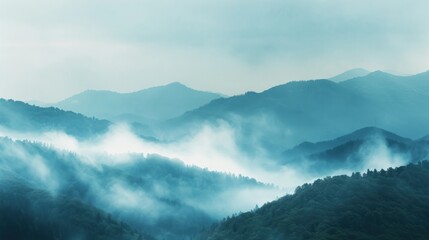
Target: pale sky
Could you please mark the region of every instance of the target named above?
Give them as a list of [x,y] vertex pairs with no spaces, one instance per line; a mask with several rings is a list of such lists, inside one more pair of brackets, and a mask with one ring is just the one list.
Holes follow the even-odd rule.
[[87,89],[103,89],[124,92],[129,92],[177,81],[197,89],[224,93],[229,95],[238,94],[251,90],[258,91],[293,80],[330,77],[346,70],[358,67],[374,70],[386,70],[411,74],[429,70],[429,0],[294,0],[152,0],[0,0],[0,97],[24,100],[57,101]]

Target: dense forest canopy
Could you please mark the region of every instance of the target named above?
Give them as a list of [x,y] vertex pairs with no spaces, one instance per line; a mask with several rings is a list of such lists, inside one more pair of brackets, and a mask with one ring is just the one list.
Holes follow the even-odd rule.
[[293,195],[288,195],[252,211],[229,217],[217,225],[213,225],[200,239],[221,240],[245,239],[252,240],[262,239],[273,240],[287,239],[296,240],[307,239],[311,240],[326,239],[332,240],[339,239],[391,240],[418,239],[427,239],[429,232],[429,161],[423,161],[418,163],[400,167],[381,170],[368,171],[364,173],[355,173],[350,176],[341,176],[329,177],[298,187]]

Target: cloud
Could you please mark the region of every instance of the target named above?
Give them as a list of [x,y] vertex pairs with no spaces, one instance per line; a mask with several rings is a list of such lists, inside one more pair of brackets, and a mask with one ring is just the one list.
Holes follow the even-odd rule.
[[[79,141],[72,137],[60,132],[47,132],[39,134],[18,133],[0,129],[0,136],[6,136],[15,140],[35,141],[51,148],[58,156],[45,159],[30,148],[3,147],[2,154],[7,150],[9,155],[19,159],[20,165],[14,169],[28,180],[40,183],[39,187],[49,190],[52,194],[69,189],[83,201],[112,214],[115,218],[135,224],[157,225],[191,216],[203,219],[220,219],[231,214],[252,209],[287,193],[293,193],[296,187],[325,176],[312,173],[308,169],[266,164],[270,159],[262,152],[256,151],[252,156],[242,151],[237,144],[237,130],[224,121],[212,125],[206,124],[197,128],[194,134],[175,142],[151,142],[138,137],[124,124],[113,125],[108,132],[103,135]],[[407,156],[390,150],[382,138],[374,137],[360,148],[358,155],[364,160],[362,164],[354,168],[337,169],[328,174],[351,174],[351,172],[400,166],[408,162]],[[187,176],[187,170],[176,169],[170,173],[169,169],[152,172],[151,166],[162,169],[164,165],[145,163],[155,156],[151,154],[161,155],[170,158],[164,160],[178,163],[182,160],[186,164],[223,172],[253,177],[267,183],[273,183],[279,187],[246,184],[232,181],[230,186],[208,171],[203,181],[198,181],[199,176]],[[175,176],[175,171],[180,171],[183,175]],[[0,164],[0,169],[11,164]],[[64,161],[64,165],[57,163]],[[18,171],[20,168],[26,171]]]
[[183,82],[191,87],[225,93],[231,95],[250,90],[260,91],[274,85],[292,80],[327,77],[332,76],[349,68],[362,67],[372,70],[389,69],[407,73],[415,73],[427,70],[426,57],[429,52],[429,31],[426,26],[428,17],[424,9],[428,9],[428,2],[421,0],[416,0],[411,3],[400,1],[327,1],[323,0],[311,1],[246,1],[242,0],[232,1],[139,1],[47,1],[3,0],[0,4],[0,72],[1,96],[29,100],[57,101],[77,92],[91,88],[130,91],[175,81]]
[[13,144],[13,145],[5,143],[3,138],[0,143],[0,148],[2,155],[2,159],[0,159],[1,170],[9,172],[20,172],[21,176],[25,176],[26,180],[30,181],[40,186],[47,191],[52,194],[56,194],[58,189],[60,186],[60,180],[52,168],[41,155],[32,153],[23,147],[19,145]]
[[17,140],[27,140],[42,143],[53,148],[78,154],[79,159],[82,163],[96,167],[103,165],[113,166],[131,163],[135,160],[134,154],[146,156],[157,155],[179,160],[190,166],[196,166],[210,170],[252,177],[260,181],[277,185],[282,187],[282,191],[292,191],[296,186],[312,179],[313,177],[287,167],[278,167],[258,146],[257,140],[253,139],[254,148],[251,155],[237,145],[239,134],[227,123],[221,121],[214,125],[206,124],[199,126],[194,126],[196,130],[194,134],[172,142],[152,142],[137,137],[126,124],[114,124],[108,132],[103,135],[94,138],[78,141],[73,137],[61,132],[47,132],[40,134],[17,133],[5,130],[0,131],[0,136],[5,136]]

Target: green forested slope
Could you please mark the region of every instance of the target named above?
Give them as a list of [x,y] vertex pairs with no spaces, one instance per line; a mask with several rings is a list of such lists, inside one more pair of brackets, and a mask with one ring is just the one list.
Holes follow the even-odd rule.
[[350,177],[346,176],[329,177],[297,188],[295,194],[285,196],[278,200],[265,205],[259,209],[226,219],[217,226],[213,226],[202,238],[214,240],[219,239],[285,239],[289,240],[308,239],[328,239],[332,240],[341,239],[384,239],[388,240],[401,239],[427,239],[429,235],[429,162],[425,161],[417,164],[392,169],[377,171],[369,171],[363,175],[356,173]]

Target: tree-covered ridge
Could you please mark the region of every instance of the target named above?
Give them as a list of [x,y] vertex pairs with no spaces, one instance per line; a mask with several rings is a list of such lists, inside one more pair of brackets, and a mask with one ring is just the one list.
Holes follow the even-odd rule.
[[85,240],[94,239],[105,240],[103,239],[120,240],[134,240],[153,239],[139,234],[123,222],[119,222],[113,219],[111,215],[75,199],[72,199],[63,195],[53,196],[49,193],[43,190],[32,188],[21,179],[3,171],[0,180],[0,239],[28,240],[26,239],[43,240],[70,239],[80,239]]
[[388,131],[374,127],[367,127],[354,131],[353,133],[342,136],[332,140],[313,143],[309,142],[302,143],[293,148],[282,153],[281,157],[284,164],[290,167],[296,167],[305,169],[305,171],[321,174],[320,176],[332,175],[336,170],[341,169],[352,171],[360,171],[367,168],[373,168],[368,163],[376,164],[382,162],[382,158],[390,162],[401,161],[401,164],[397,165],[392,164],[389,166],[399,166],[425,159],[429,156],[429,141],[424,138],[413,140],[405,138]]
[[[89,156],[85,156],[53,149],[44,145],[27,141],[14,141],[7,138],[0,138],[0,185],[3,180],[2,176],[12,175],[19,179],[25,179],[26,190],[12,189],[0,197],[0,201],[10,193],[19,192],[18,201],[7,200],[8,207],[4,209],[10,209],[10,216],[19,216],[24,211],[26,220],[38,224],[44,224],[41,218],[22,208],[22,202],[31,199],[50,203],[36,206],[44,213],[55,205],[55,211],[66,212],[70,209],[65,205],[41,195],[34,197],[32,189],[38,189],[45,193],[60,196],[65,200],[76,200],[86,206],[98,208],[111,215],[111,219],[116,222],[123,222],[140,234],[148,234],[159,239],[187,239],[227,214],[218,210],[224,205],[213,207],[216,202],[229,205],[236,199],[241,190],[256,191],[274,189],[271,187],[258,182],[254,179],[211,171],[193,166],[187,166],[182,162],[153,155],[146,156],[140,155],[118,156],[100,155],[93,159]],[[89,215],[84,211],[79,211],[73,216],[76,221],[85,220]],[[0,226],[6,226],[9,221],[22,221],[16,218],[6,219],[0,217]],[[62,215],[52,215],[52,221],[60,221]],[[59,229],[56,225],[52,229]],[[17,181],[22,185],[23,181]]]
[[410,239],[427,239],[429,235],[429,161],[424,161],[393,169],[368,171],[363,174],[355,173],[350,176],[327,177],[297,188],[294,194],[285,196],[278,200],[267,204],[256,210],[228,218],[218,225],[211,228],[202,238],[211,240],[224,239],[264,239],[271,240],[285,239],[292,240],[309,239],[313,240],[326,239],[364,239],[368,240],[375,239],[397,240]]
[[10,100],[0,99],[0,127],[6,128],[10,130],[31,132],[54,131],[61,131],[77,137],[88,137],[105,132],[108,128],[110,124],[108,121],[89,118],[83,115],[68,111],[64,111],[53,107],[46,108],[30,105],[23,102]]

